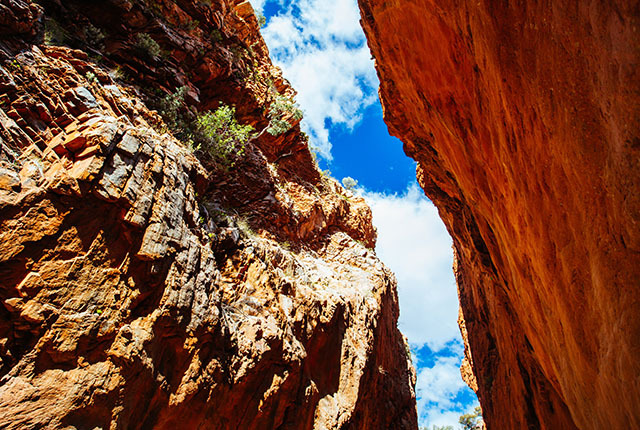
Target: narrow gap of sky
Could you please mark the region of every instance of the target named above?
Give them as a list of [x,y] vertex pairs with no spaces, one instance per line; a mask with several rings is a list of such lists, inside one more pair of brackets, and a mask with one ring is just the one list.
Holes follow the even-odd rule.
[[372,208],[374,225],[378,228],[377,255],[397,274],[400,305],[399,328],[409,339],[418,376],[417,383],[418,413],[420,426],[452,426],[458,429],[458,417],[478,404],[475,395],[462,381],[459,368],[463,355],[462,340],[457,326],[458,304],[452,269],[451,240],[435,208],[418,186],[415,179],[415,162],[404,155],[401,141],[390,136],[382,118],[382,110],[377,96],[378,82],[373,63],[359,20],[357,0],[292,0],[251,0],[252,5],[268,19],[262,31],[273,60],[298,92],[297,100],[305,114],[302,125],[320,156],[321,169],[329,169],[334,178],[353,177],[359,184],[357,192],[364,197]]
[[321,167],[329,169],[335,178],[353,177],[359,181],[360,186],[367,190],[388,194],[404,192],[410,183],[415,182],[416,163],[404,154],[401,141],[389,135],[383,119],[381,106],[377,100],[373,104],[363,108],[362,121],[352,128],[339,125],[328,124],[330,141],[332,143],[331,160],[321,159]]

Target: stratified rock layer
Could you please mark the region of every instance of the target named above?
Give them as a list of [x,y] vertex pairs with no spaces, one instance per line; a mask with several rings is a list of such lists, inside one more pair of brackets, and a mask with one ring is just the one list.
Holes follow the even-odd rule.
[[[174,136],[187,134],[175,124],[182,116],[217,108],[219,101],[235,106],[239,122],[253,124],[258,131],[267,127],[270,102],[276,97],[292,97],[294,92],[271,64],[249,2],[152,1],[62,2],[1,0],[0,55],[0,429],[75,429],[314,429],[416,428],[414,377],[403,338],[396,327],[398,313],[395,280],[371,250],[376,240],[370,212],[365,203],[316,170],[304,136],[292,117],[284,117],[293,127],[279,136],[260,134],[226,164],[202,150],[193,150]],[[165,121],[147,106],[159,105]]]
[[640,428],[640,165],[640,3],[631,1],[541,2],[360,0],[363,22],[381,80],[380,93],[391,132],[403,140],[407,154],[418,161],[418,180],[437,207],[454,240],[463,332],[468,332],[467,359],[462,370],[478,393],[488,427],[496,429],[532,428],[565,429]]

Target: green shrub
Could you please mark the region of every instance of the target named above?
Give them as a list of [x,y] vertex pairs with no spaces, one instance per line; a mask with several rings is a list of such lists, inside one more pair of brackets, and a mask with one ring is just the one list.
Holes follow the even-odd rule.
[[189,20],[183,25],[184,29],[190,32],[196,29],[199,25],[200,24],[198,20]]
[[116,81],[122,80],[126,78],[126,72],[118,65],[116,65],[115,68],[111,69],[108,73],[111,78],[112,79]]
[[14,58],[13,60],[9,62],[9,67],[13,70],[21,70],[22,66],[20,62],[16,59]]
[[196,151],[200,151],[209,155],[218,166],[226,170],[234,166],[238,158],[243,155],[246,142],[255,137],[253,126],[239,124],[235,117],[235,108],[222,104],[217,110],[201,113],[197,113],[192,107],[191,111],[185,102],[185,98],[188,88],[184,86],[176,89],[176,91],[161,98],[150,96],[149,102],[153,108],[157,110],[167,127],[157,130],[162,133],[170,130],[175,137]]
[[89,23],[84,26],[83,30],[84,36],[86,42],[90,47],[99,51],[104,50],[104,41],[106,36],[103,31],[90,23]]
[[268,112],[268,116],[270,123],[266,131],[273,136],[278,136],[288,131],[293,127],[289,119],[289,118],[295,121],[299,121],[303,116],[302,112],[297,104],[289,98],[281,94],[277,94],[274,101],[271,104]]
[[218,29],[213,29],[210,34],[210,39],[214,44],[217,43],[221,42],[223,39],[223,37],[221,31]]
[[229,168],[234,166],[237,158],[243,155],[246,144],[253,135],[253,127],[249,125],[242,125],[238,123],[235,117],[235,108],[225,105],[221,105],[218,109],[198,115],[192,144],[194,148],[202,150],[209,154],[216,162],[224,168]]
[[244,237],[252,237],[256,235],[256,234],[251,227],[247,219],[241,218],[239,218],[235,220],[235,222],[236,226],[240,232],[241,232]]
[[264,27],[264,26],[266,23],[266,17],[259,11],[257,11],[255,12],[256,18],[260,28]]
[[184,107],[184,98],[188,88],[184,86],[176,89],[175,93],[168,94],[162,99],[160,101],[158,105],[158,110],[167,125],[174,133],[182,131],[186,125],[185,120],[182,114],[182,111]]
[[145,33],[138,33],[136,43],[136,47],[147,54],[153,58],[160,56],[163,53],[159,45],[152,37]]
[[483,427],[482,412],[481,407],[477,406],[472,413],[461,415],[458,422],[462,425],[464,430],[478,430]]
[[346,177],[342,179],[342,184],[345,189],[353,191],[357,186],[358,185],[358,181],[350,177]]
[[229,48],[229,52],[231,53],[233,63],[237,63],[244,59],[246,57],[250,55],[249,50],[245,47],[239,44],[234,44]]
[[67,33],[57,21],[52,18],[46,18],[44,28],[44,43],[47,45],[62,45],[67,43],[68,37]]

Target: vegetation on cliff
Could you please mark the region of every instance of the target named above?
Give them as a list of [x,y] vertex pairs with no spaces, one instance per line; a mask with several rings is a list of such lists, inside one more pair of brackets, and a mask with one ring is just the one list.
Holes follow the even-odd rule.
[[[398,312],[394,277],[372,254],[375,234],[369,209],[360,198],[344,199],[345,189],[316,170],[304,135],[300,132],[293,90],[271,64],[250,3],[233,1],[111,1],[103,2],[2,0],[4,26],[0,35],[0,273],[5,274],[0,292],[0,428],[255,428],[416,428],[415,399],[403,340],[396,326]],[[194,154],[187,145],[199,132],[204,143]],[[384,399],[371,393],[389,393]]]

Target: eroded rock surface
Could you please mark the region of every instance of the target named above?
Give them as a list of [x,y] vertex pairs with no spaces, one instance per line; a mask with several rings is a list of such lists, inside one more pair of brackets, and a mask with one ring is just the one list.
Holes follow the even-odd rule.
[[368,206],[317,170],[295,119],[286,118],[294,127],[278,136],[264,134],[249,142],[230,168],[176,138],[165,121],[176,120],[164,111],[164,119],[148,106],[184,87],[184,110],[205,112],[222,102],[236,106],[238,120],[261,130],[269,123],[268,106],[276,94],[291,96],[295,93],[271,64],[250,3],[179,1],[40,2],[3,0],[0,57],[0,392],[0,428],[94,429],[177,428],[253,429],[416,428],[414,377],[403,338],[396,327],[398,312],[395,279],[371,251],[376,239]]
[[377,63],[386,120],[392,133],[403,140],[406,152],[419,163],[418,180],[436,205],[453,238],[457,257],[456,272],[463,316],[461,327],[468,336],[467,360],[462,370],[478,393],[487,427],[498,429],[532,428],[567,429],[640,428],[640,318],[640,74],[640,5],[633,1],[540,2],[360,0],[364,28]]

